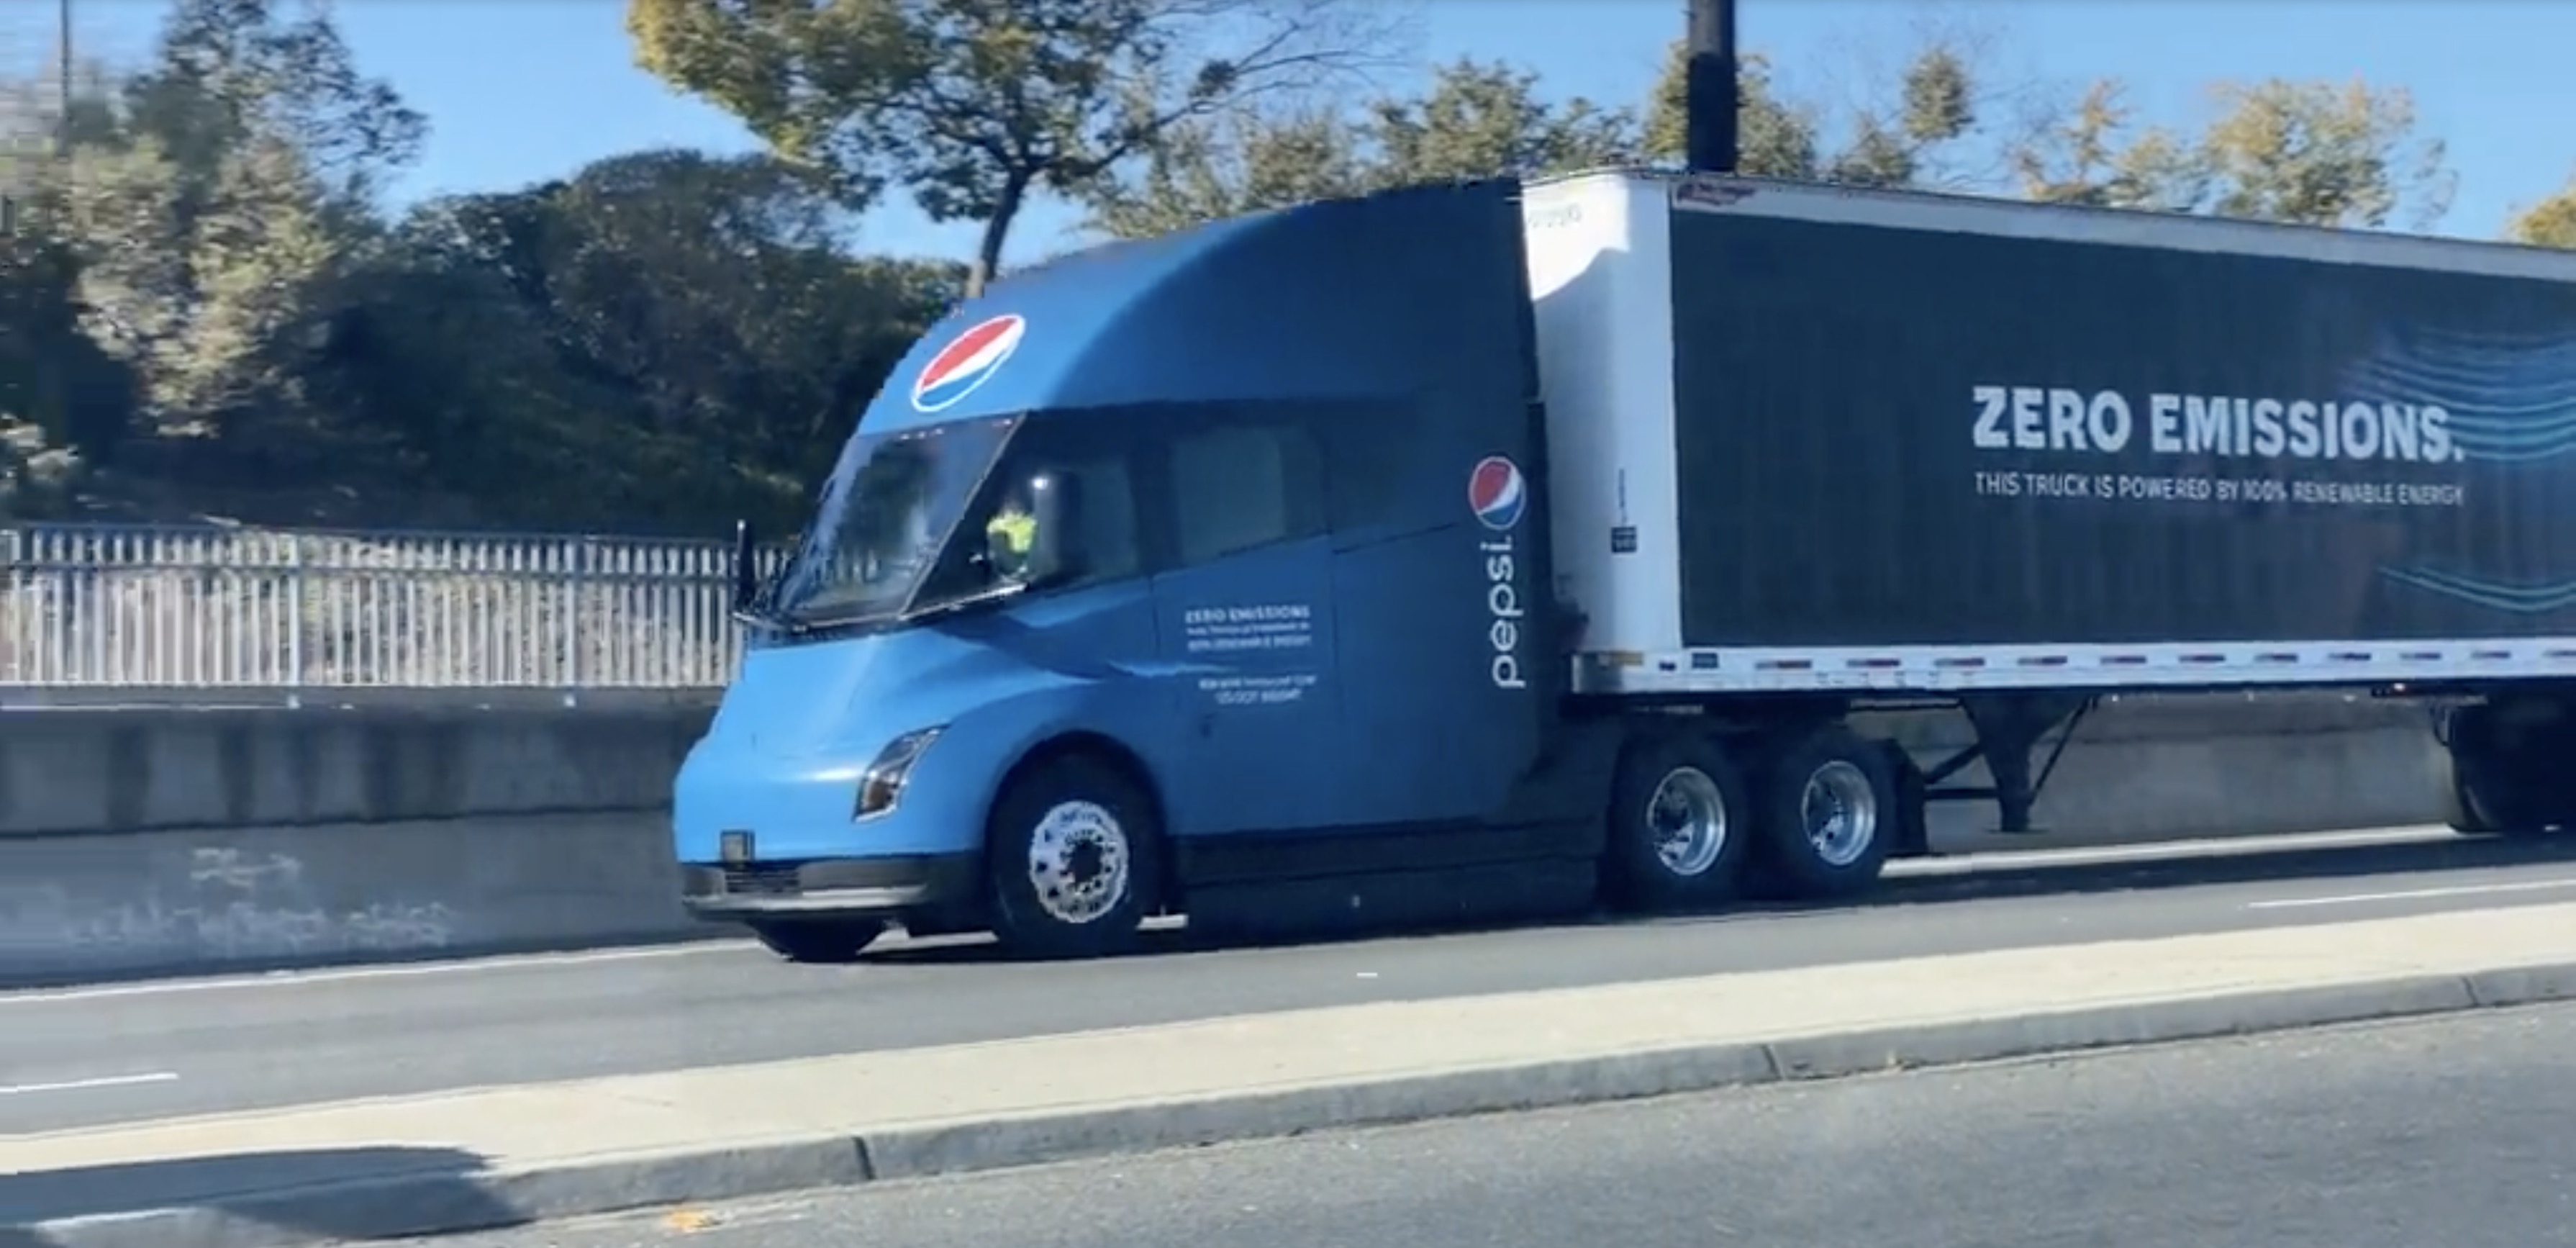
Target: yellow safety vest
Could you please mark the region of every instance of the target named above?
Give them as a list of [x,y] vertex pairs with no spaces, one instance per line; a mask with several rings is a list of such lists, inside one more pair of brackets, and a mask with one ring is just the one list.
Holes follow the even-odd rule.
[[1017,572],[1024,563],[1032,547],[1036,525],[1035,517],[1025,512],[1006,510],[995,515],[987,527],[988,539],[1007,550],[1013,566],[1008,571]]

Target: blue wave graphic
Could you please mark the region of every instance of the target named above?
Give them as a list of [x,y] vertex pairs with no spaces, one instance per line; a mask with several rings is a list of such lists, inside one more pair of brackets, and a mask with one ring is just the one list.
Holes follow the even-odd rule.
[[2389,333],[2378,351],[2349,367],[2343,382],[2349,398],[2370,402],[2441,406],[2448,413],[2451,438],[2470,458],[2512,464],[2538,463],[2576,453],[2576,336],[2483,334],[2419,327]]
[[2543,615],[2576,606],[2576,579],[2520,585],[2463,574],[2432,569],[2382,568],[2379,573],[2393,582],[2428,593],[2496,611],[2520,615]]

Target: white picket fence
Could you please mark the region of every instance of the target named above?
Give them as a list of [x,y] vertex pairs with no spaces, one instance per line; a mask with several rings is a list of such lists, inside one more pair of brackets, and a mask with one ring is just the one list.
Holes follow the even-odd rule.
[[[728,613],[731,549],[724,543],[588,537],[64,526],[0,527],[0,689],[271,690],[700,690],[723,686],[738,665],[742,636]],[[780,556],[766,550],[763,570]]]

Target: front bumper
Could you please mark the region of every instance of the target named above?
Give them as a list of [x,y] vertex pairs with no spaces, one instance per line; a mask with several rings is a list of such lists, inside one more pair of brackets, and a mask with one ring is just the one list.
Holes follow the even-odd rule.
[[686,863],[681,865],[683,906],[696,918],[732,922],[766,919],[889,918],[928,913],[950,914],[973,909],[980,894],[980,858],[971,854],[938,855],[752,863],[738,866]]

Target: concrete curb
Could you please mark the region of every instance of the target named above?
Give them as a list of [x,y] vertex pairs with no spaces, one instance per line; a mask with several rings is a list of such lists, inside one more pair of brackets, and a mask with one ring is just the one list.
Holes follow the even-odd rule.
[[0,1248],[277,1248],[483,1230],[572,1217],[1345,1129],[1710,1090],[2576,1000],[2576,962],[2454,975],[2415,976],[2281,992],[2257,992],[1751,1043],[1730,1043],[1063,1113],[772,1141],[685,1152],[599,1157],[522,1172],[438,1169],[296,1188],[211,1196],[189,1206],[0,1225]]

